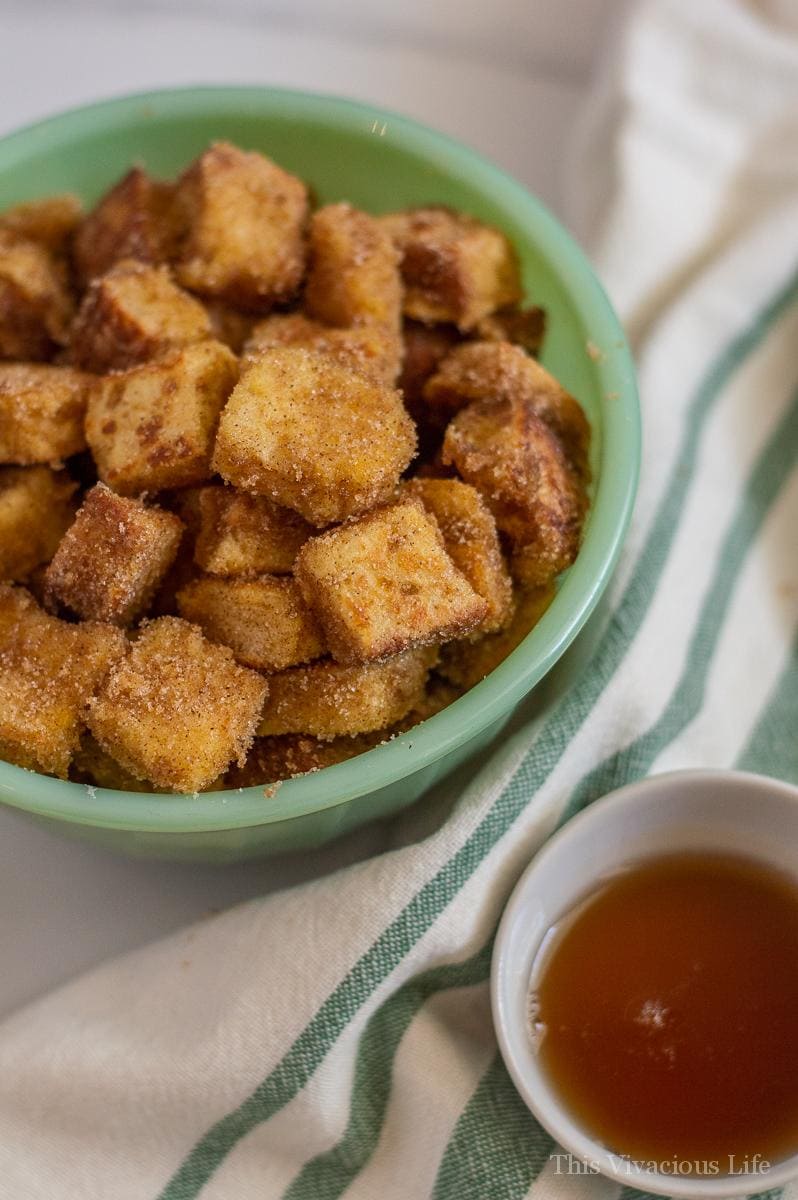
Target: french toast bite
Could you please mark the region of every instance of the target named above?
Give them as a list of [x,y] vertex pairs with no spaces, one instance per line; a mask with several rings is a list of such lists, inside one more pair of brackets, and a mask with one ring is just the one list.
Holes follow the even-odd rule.
[[83,729],[87,705],[113,664],[125,653],[125,636],[112,626],[90,623],[71,625],[45,613],[25,589],[0,583],[0,755],[8,761],[24,767],[65,778]]
[[86,494],[74,522],[63,537],[45,574],[45,595],[49,608],[60,604],[83,619],[100,621],[127,626],[145,611],[160,582],[175,559],[184,525],[175,514],[115,494],[101,482]]
[[494,518],[478,491],[470,485],[454,479],[415,478],[407,482],[407,492],[416,498],[435,519],[441,532],[446,551],[453,563],[487,604],[487,615],[470,636],[477,637],[501,628],[509,622],[513,612],[512,583],[504,561]]
[[502,232],[471,217],[441,206],[403,210],[380,218],[381,226],[392,238],[401,256],[401,272],[404,285],[404,315],[429,324],[449,321],[465,333],[486,315],[520,301],[522,293],[518,263],[514,249]]
[[325,740],[386,729],[400,720],[421,699],[429,670],[437,659],[437,648],[424,647],[378,662],[347,666],[328,660],[293,668],[269,678],[269,695],[258,732],[262,736],[297,733],[310,735]]
[[295,347],[270,350],[247,368],[228,401],[220,420],[213,460],[214,469],[236,487],[266,496],[279,505],[296,510],[312,525],[323,526],[363,512],[391,496],[415,449],[415,430],[398,393],[345,368],[324,357]]
[[79,199],[75,194],[65,193],[20,203],[0,213],[0,228],[42,244],[56,255],[65,253],[72,235],[81,219],[82,207]]
[[89,391],[92,381],[91,377],[69,367],[35,363],[0,363],[0,462],[26,465],[50,463],[55,464],[86,449],[83,425]]
[[51,559],[66,530],[73,520],[76,507],[73,497],[78,485],[63,471],[55,471],[45,466],[15,467],[0,467],[0,580],[22,581],[39,566]]
[[43,244],[7,229],[0,228],[0,358],[34,361],[47,360],[68,341],[69,327],[74,309],[74,302],[68,286],[64,265]]
[[196,563],[208,574],[225,577],[290,574],[299,548],[315,530],[296,512],[276,505],[265,497],[242,492],[228,486],[213,485],[201,489],[199,501],[199,524],[194,554]]
[[163,359],[104,377],[97,382],[90,395],[86,419],[86,436],[102,481],[121,494],[132,495],[206,482],[211,476],[210,460],[219,414],[237,379],[237,361],[228,348],[212,340],[184,347]]
[[591,429],[579,403],[549,372],[520,348],[505,341],[476,341],[456,347],[440,364],[437,371],[424,385],[424,399],[431,409],[451,415],[473,401],[492,401],[511,404],[521,402],[544,421],[560,440],[570,462],[584,480],[589,480],[588,455]]
[[297,292],[306,266],[305,229],[308,216],[308,197],[306,185],[259,153],[243,151],[226,142],[216,142],[186,170],[177,185],[177,209],[186,234],[176,266],[177,277],[183,286],[205,296],[222,299],[238,308],[255,312],[268,311],[274,304],[289,301]]
[[479,490],[493,514],[499,530],[506,534],[513,548],[511,572],[525,586],[543,586],[573,562],[578,550],[585,504],[584,494],[576,474],[566,458],[559,440],[536,412],[530,400],[512,402],[475,401],[459,412],[448,425],[443,444],[443,462],[454,465],[461,477]]
[[300,312],[274,314],[255,324],[244,348],[244,366],[256,361],[263,353],[279,347],[298,347],[328,357],[344,368],[358,372],[375,381],[390,386],[394,385],[399,371],[402,349],[401,341],[396,331],[377,326],[365,325],[352,328],[336,328],[324,325]]
[[78,227],[73,241],[73,257],[77,274],[84,287],[93,279],[104,274],[122,259],[134,259],[145,264],[159,264],[169,260],[174,250],[176,233],[173,211],[174,185],[155,180],[142,167],[134,167],[113,187],[106,193]]
[[345,203],[326,205],[315,212],[310,223],[310,260],[304,303],[310,315],[331,326],[350,327],[361,325],[375,325],[398,333],[401,317],[402,290],[399,269],[399,255],[391,237],[376,218]]
[[207,641],[198,627],[178,618],[164,617],[145,623],[126,657],[114,666],[89,708],[88,726],[101,747],[131,775],[175,792],[193,792],[205,788],[234,760],[243,763],[260,717],[268,686],[264,677],[235,663],[231,650]]
[[442,648],[437,670],[451,684],[465,691],[476,685],[500,664],[511,652],[515,650],[544,614],[556,594],[556,587],[550,583],[541,587],[526,589],[518,592],[513,616],[509,624],[503,629],[479,640],[451,642]]
[[118,262],[107,274],[94,278],[83,298],[71,330],[70,351],[73,362],[84,369],[98,374],[126,369],[161,356],[171,349],[208,338],[211,333],[210,318],[202,305],[174,283],[167,267],[149,265],[128,259]]
[[241,664],[268,672],[278,671],[322,657],[326,649],[321,629],[293,579],[267,576],[249,580],[215,578],[204,576],[190,583],[179,592],[177,598],[180,615],[199,626],[210,640],[229,646]]
[[394,655],[403,650],[467,634],[487,617],[488,605],[449,558],[438,525],[416,500],[404,499],[307,541],[297,556],[295,575],[305,597],[319,618],[333,657],[341,663],[359,663]]

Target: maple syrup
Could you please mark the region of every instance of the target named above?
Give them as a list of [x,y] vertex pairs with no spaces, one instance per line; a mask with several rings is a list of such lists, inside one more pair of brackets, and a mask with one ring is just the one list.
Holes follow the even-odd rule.
[[724,855],[690,853],[656,858],[631,865],[593,893],[547,935],[533,969],[530,1008],[531,1032],[544,1073],[574,1119],[607,1149],[653,1168],[678,1161],[681,1173],[735,1174],[783,1159],[798,1149],[798,884],[763,864]]

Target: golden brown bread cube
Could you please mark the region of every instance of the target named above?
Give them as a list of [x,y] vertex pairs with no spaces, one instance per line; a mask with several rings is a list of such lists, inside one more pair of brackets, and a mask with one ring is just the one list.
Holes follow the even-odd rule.
[[73,497],[78,485],[63,471],[54,471],[45,466],[0,467],[0,580],[24,580],[35,568],[51,559],[66,530],[73,520],[76,506]]
[[49,607],[61,604],[83,619],[107,622],[124,626],[130,624],[145,611],[156,589],[175,559],[183,529],[182,523],[175,514],[117,495],[100,482],[86,494],[74,522],[65,534],[46,572],[44,593]]
[[327,739],[385,729],[401,720],[414,705],[420,702],[429,670],[437,658],[437,649],[426,647],[409,651],[380,662],[348,666],[326,660],[306,666],[292,668],[269,678],[269,695],[258,732],[262,736],[299,733]]
[[465,635],[487,617],[488,606],[449,558],[438,526],[418,502],[406,498],[307,541],[297,556],[295,575],[305,597],[318,616],[334,658],[341,663],[359,663],[385,657],[416,646]]
[[267,574],[290,574],[299,548],[313,532],[313,528],[292,510],[277,506],[265,497],[252,495],[226,486],[210,486],[200,490],[199,501],[199,526],[194,554],[196,562],[209,574],[228,577]]
[[166,266],[150,266],[128,258],[120,262],[104,275],[95,278],[84,295],[71,331],[70,350],[72,360],[80,367],[99,374],[114,370],[122,370],[158,357],[171,349],[207,338],[211,332],[210,320],[203,306],[174,283]]
[[142,168],[134,167],[106,193],[77,229],[73,244],[73,256],[78,276],[84,285],[96,277],[104,274],[116,263],[123,259],[135,259],[141,262],[155,264],[168,261],[174,249],[176,230],[173,214],[174,185],[155,180]]
[[300,513],[311,524],[323,526],[362,512],[390,496],[415,450],[415,430],[398,393],[320,356],[298,348],[272,349],[245,369],[221,416],[213,459],[213,468],[235,486],[267,497]]
[[590,426],[580,405],[549,372],[520,348],[509,343],[480,341],[465,344],[455,348],[441,363],[437,371],[424,386],[424,399],[431,408],[451,415],[472,401],[523,402],[552,429],[561,441],[568,457],[583,478],[589,478],[588,454],[590,441]]
[[449,479],[420,478],[408,481],[407,492],[418,499],[435,519],[440,529],[447,554],[475,591],[487,603],[487,615],[473,633],[473,638],[502,628],[511,618],[513,610],[512,583],[504,561],[494,518],[477,490],[459,480]]
[[212,578],[206,575],[190,583],[177,594],[180,615],[198,625],[210,640],[229,646],[241,664],[269,672],[278,671],[321,657],[326,649],[320,625],[306,604],[294,579],[265,576],[250,580]]
[[310,225],[310,260],[305,295],[305,305],[310,315],[331,326],[377,325],[398,332],[401,316],[402,293],[398,252],[389,233],[383,229],[376,218],[345,203],[326,205],[314,212]]
[[34,363],[0,363],[0,462],[19,464],[56,463],[85,449],[86,445],[83,425],[91,377],[69,367]]
[[178,279],[186,287],[201,294],[222,299],[245,311],[266,311],[276,303],[290,300],[297,292],[305,267],[305,228],[309,211],[306,185],[259,153],[245,152],[227,142],[216,142],[185,171],[177,185],[177,204],[181,222],[188,230],[176,268]]
[[331,358],[342,367],[357,371],[378,382],[393,386],[399,371],[402,350],[401,341],[396,331],[379,326],[360,326],[352,328],[330,328],[300,312],[271,315],[254,326],[244,349],[245,364],[256,361],[263,353],[282,346],[299,347]]
[[90,395],[86,419],[86,436],[101,479],[119,493],[127,495],[206,482],[211,476],[210,460],[219,414],[237,379],[237,361],[227,347],[211,340],[184,347],[166,358],[105,377],[97,382]]
[[82,216],[82,207],[79,198],[73,194],[66,193],[20,203],[0,213],[0,229],[8,230],[30,240],[41,243],[56,254],[63,253]]
[[467,332],[481,319],[494,311],[518,302],[522,294],[518,263],[514,249],[503,233],[473,218],[444,207],[426,207],[406,210],[382,217],[380,223],[393,239],[401,255],[401,271],[404,284],[404,314],[425,323],[450,322]]
[[550,583],[544,586],[519,592],[513,617],[509,625],[504,629],[479,640],[452,642],[443,647],[437,669],[448,681],[463,691],[470,689],[497,667],[523,640],[544,614],[556,594],[556,587]]
[[133,776],[118,764],[97,742],[90,733],[84,733],[72,759],[69,770],[69,777],[72,781],[88,785],[129,792],[149,792],[152,785]]
[[[566,458],[559,440],[534,410],[534,405],[526,399],[513,402],[477,401],[462,409],[448,425],[444,440],[443,461],[455,465],[460,475],[482,493],[501,531],[509,537],[515,555],[510,570],[526,586],[544,585],[572,563],[578,552],[584,508],[584,494],[577,475]],[[523,574],[516,574],[515,556],[523,546]]]
[[320,770],[347,760],[373,748],[385,737],[384,730],[368,734],[337,737],[325,740],[302,734],[290,734],[268,737],[256,737],[243,767],[232,766],[225,777],[225,786],[232,789],[278,782]]
[[88,703],[114,662],[124,654],[126,643],[122,632],[110,626],[88,623],[73,626],[45,613],[24,588],[0,585],[0,757],[18,765],[66,778],[70,760],[79,743]]
[[507,342],[520,346],[528,355],[537,356],[540,351],[546,331],[546,313],[542,308],[535,306],[523,308],[514,306],[497,311],[481,319],[474,328],[473,335],[477,340],[488,341]]
[[58,347],[66,344],[74,306],[67,282],[64,266],[44,245],[9,230],[0,228],[0,358],[40,361],[50,358]]
[[207,641],[198,627],[175,617],[163,617],[144,623],[127,656],[114,667],[89,707],[88,726],[101,747],[135,777],[173,791],[193,793],[207,786],[235,760],[243,764],[259,719],[268,687],[265,678],[235,663],[231,650]]
[[[118,763],[104,750],[90,733],[84,733],[70,765],[69,778],[76,782],[118,791],[145,793],[149,792],[168,793],[171,789],[157,786],[135,777]],[[204,791],[217,790],[225,786],[224,775],[217,777],[200,790]]]

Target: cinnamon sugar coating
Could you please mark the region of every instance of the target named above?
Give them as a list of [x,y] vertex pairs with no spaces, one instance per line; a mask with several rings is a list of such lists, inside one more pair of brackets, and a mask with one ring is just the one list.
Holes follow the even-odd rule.
[[25,589],[0,583],[0,757],[18,765],[64,778],[84,728],[87,706],[113,664],[125,653],[125,636],[112,626],[90,623],[71,625],[45,613]]
[[201,627],[208,638],[230,647],[239,663],[268,672],[277,671],[321,657],[326,648],[321,628],[293,579],[265,576],[249,580],[215,578],[204,576],[185,586],[177,595],[179,614]]
[[213,459],[214,469],[238,488],[266,496],[279,505],[294,509],[313,525],[323,526],[366,511],[390,496],[415,450],[415,431],[398,393],[334,363],[322,355],[295,348],[281,348],[262,355],[244,371],[221,416]]
[[488,605],[449,558],[438,525],[417,501],[407,498],[307,541],[297,556],[295,575],[306,599],[317,614],[334,658],[343,663],[367,662],[424,644],[440,642],[468,633],[487,617]]
[[261,714],[268,687],[265,678],[235,663],[231,650],[208,641],[197,626],[175,617],[164,617],[145,623],[126,657],[114,666],[89,708],[88,726],[101,747],[131,775],[176,792],[194,792],[206,787],[234,760],[243,764]]
[[55,471],[45,466],[17,467],[0,467],[0,580],[22,581],[39,566],[49,561],[73,518],[76,508],[74,497],[78,485],[63,471]]
[[62,605],[81,618],[125,626],[145,612],[154,593],[176,556],[183,529],[178,517],[157,507],[117,495],[100,483],[87,493],[73,523],[64,535],[46,572],[44,591],[49,606]]
[[437,649],[426,647],[394,656],[383,661],[349,666],[326,660],[306,666],[296,667],[270,677],[270,691],[258,732],[262,736],[296,733],[312,735],[323,740],[386,729],[402,719],[413,706],[421,701],[428,672],[437,659]]

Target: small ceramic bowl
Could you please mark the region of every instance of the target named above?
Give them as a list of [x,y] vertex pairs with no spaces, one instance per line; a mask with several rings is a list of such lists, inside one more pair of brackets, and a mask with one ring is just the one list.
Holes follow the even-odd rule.
[[502,918],[495,945],[491,980],[493,1016],[501,1053],[517,1089],[538,1120],[566,1153],[564,1170],[568,1170],[568,1154],[592,1170],[637,1190],[692,1200],[764,1192],[798,1176],[798,1152],[756,1173],[697,1176],[651,1172],[606,1149],[571,1116],[542,1070],[529,1035],[528,998],[532,965],[546,932],[622,866],[636,860],[685,851],[710,851],[750,857],[796,877],[798,836],[798,787],[742,772],[702,770],[668,773],[629,785],[601,799],[569,823],[544,846],[519,881]]
[[617,318],[583,254],[556,220],[522,186],[468,148],[401,116],[338,98],[256,87],[197,87],[124,97],[65,113],[0,139],[0,207],[61,191],[76,191],[89,206],[135,162],[163,177],[173,177],[213,140],[224,139],[264,152],[311,184],[320,202],[347,200],[376,214],[409,205],[448,204],[500,226],[517,245],[528,299],[546,307],[550,320],[542,360],[582,402],[592,425],[593,499],[581,551],[548,611],[518,649],[483,681],[448,708],[412,730],[351,760],[284,783],[272,796],[259,787],[187,797],[113,791],[52,779],[0,762],[0,800],[57,829],[135,855],[220,862],[320,844],[366,821],[387,815],[412,802],[442,776],[487,747],[518,704],[564,652],[592,613],[612,573],[630,516],[639,465],[639,416],[632,360]]

